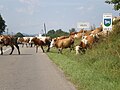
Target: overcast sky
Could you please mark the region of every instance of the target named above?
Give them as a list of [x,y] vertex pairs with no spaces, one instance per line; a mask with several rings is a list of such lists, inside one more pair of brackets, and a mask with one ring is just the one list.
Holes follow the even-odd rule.
[[102,20],[103,14],[104,13],[112,13],[114,17],[115,16],[118,16],[119,11],[114,11],[112,5],[104,4],[105,0],[0,0],[0,12],[2,16],[6,22],[7,26],[8,26],[9,32],[13,32],[15,33],[20,32],[30,34],[34,34],[41,33],[43,28],[43,24],[45,23],[47,27],[47,31],[53,29],[58,30],[56,29],[61,29],[65,31],[69,31],[70,28],[76,28],[76,30],[80,30],[77,27],[77,23],[80,22],[90,22],[91,25],[95,24],[97,28],[99,26]]

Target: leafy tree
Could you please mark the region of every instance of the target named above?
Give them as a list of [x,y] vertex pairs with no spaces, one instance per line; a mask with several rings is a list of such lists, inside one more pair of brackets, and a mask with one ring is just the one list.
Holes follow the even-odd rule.
[[120,0],[106,0],[105,3],[112,4],[114,5],[114,10],[117,10],[115,11],[120,10]]
[[52,38],[56,37],[55,30],[49,30],[46,35],[44,34],[41,36],[50,36]]
[[0,13],[0,33],[1,35],[4,31],[5,33],[5,27],[8,25],[5,25],[5,22],[2,17]]
[[69,29],[70,34],[72,32],[76,32],[75,28],[70,28],[72,29]]
[[[70,34],[66,32],[61,29],[57,29],[59,30],[54,31],[56,30],[51,30],[47,32],[47,36],[49,36],[53,38],[61,36],[66,36]],[[43,34],[43,36],[44,36],[44,35]]]
[[59,30],[56,30],[56,35],[59,36],[66,36],[70,34],[66,32],[65,32],[61,29],[57,29]]
[[16,35],[15,33],[15,37],[23,37],[25,36],[21,33],[19,31]]
[[56,34],[60,34],[63,33],[62,29],[58,29],[57,31],[56,29]]
[[51,31],[48,31],[47,35],[51,35],[56,33],[55,32],[54,30],[49,30]]

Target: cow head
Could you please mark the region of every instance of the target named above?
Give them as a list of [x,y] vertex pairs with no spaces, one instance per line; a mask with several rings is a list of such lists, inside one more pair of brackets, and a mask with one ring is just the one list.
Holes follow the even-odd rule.
[[8,45],[10,41],[10,37],[9,36],[1,35],[0,36],[0,43],[3,44]]
[[0,35],[0,43],[3,43],[4,42],[3,38],[4,40],[4,36],[2,35]]
[[53,39],[52,40],[50,46],[51,48],[55,46],[55,43],[57,39],[55,38]]

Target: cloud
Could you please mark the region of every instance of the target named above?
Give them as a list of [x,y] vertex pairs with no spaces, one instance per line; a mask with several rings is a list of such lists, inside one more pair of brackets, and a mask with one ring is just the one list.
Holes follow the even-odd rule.
[[92,7],[88,7],[87,10],[90,10],[88,11],[95,9]]
[[0,5],[0,10],[3,10],[4,8],[4,6],[2,5]]
[[82,6],[78,7],[75,9],[82,11],[82,10],[87,11],[89,11],[93,10],[93,6],[88,7]]
[[80,7],[75,8],[78,10],[83,10],[85,8],[82,6]]
[[15,10],[19,13],[26,13],[32,15],[34,12],[34,8],[32,7],[28,7],[30,6],[23,8],[18,8]]
[[0,11],[3,11],[8,9],[7,7],[6,9],[4,5],[0,5]]
[[32,4],[30,3],[33,2],[33,0],[18,0],[22,3]]
[[19,13],[26,13],[31,15],[34,14],[34,13],[36,9],[38,5],[39,7],[39,0],[19,0],[20,3],[24,5],[24,7],[17,8],[16,11]]
[[8,8],[3,5],[0,5],[0,13],[2,13],[8,10]]
[[19,0],[20,2],[25,4],[34,5],[39,3],[39,0]]
[[20,27],[24,27],[22,28],[29,27],[38,27],[42,24],[39,22],[26,21],[26,22],[20,24]]

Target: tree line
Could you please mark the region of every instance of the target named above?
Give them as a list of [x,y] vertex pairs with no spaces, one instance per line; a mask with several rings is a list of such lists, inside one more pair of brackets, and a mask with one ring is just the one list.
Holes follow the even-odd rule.
[[[70,30],[69,28],[69,32],[65,32],[65,31],[61,29],[56,30],[52,29],[54,30],[49,30],[46,35],[47,36],[49,36],[53,38],[61,36],[68,36],[70,32],[76,32],[75,28],[71,28]],[[45,36],[45,34],[42,35]]]

